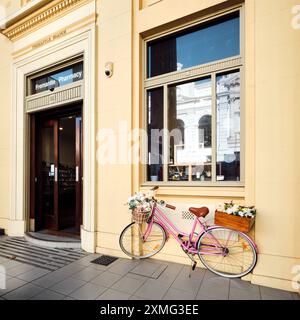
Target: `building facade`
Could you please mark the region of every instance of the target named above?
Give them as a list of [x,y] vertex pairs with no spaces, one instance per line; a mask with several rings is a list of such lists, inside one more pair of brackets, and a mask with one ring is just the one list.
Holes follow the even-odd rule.
[[[259,247],[259,261],[252,274],[244,278],[253,283],[297,292],[297,268],[300,264],[300,217],[297,206],[300,189],[300,176],[297,169],[300,159],[298,141],[300,130],[298,125],[299,111],[300,60],[297,54],[300,50],[300,20],[297,0],[96,0],[53,0],[13,1],[1,0],[0,4],[2,16],[0,42],[1,53],[0,68],[1,117],[0,122],[0,191],[0,225],[9,236],[22,236],[27,232],[72,230],[80,235],[82,248],[87,251],[123,256],[118,241],[121,230],[132,220],[124,203],[130,195],[139,190],[146,191],[154,185],[160,186],[157,196],[177,206],[179,213],[171,218],[183,228],[188,228],[192,220],[186,213],[188,206],[209,206],[211,219],[218,203],[231,201],[256,206],[258,213],[252,235]],[[156,258],[169,261],[189,263],[172,239]],[[179,134],[170,138],[164,133],[158,137],[149,133],[154,131],[160,134],[164,128]]]

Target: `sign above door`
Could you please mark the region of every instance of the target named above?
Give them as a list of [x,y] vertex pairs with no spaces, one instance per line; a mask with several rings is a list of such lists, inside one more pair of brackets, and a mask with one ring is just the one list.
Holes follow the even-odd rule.
[[30,95],[39,93],[50,90],[50,91],[54,91],[55,88],[61,87],[78,81],[83,80],[83,64],[84,63],[80,62],[75,64],[56,71],[50,72],[52,73],[45,74],[39,77],[31,79],[31,84],[30,86],[31,90]]

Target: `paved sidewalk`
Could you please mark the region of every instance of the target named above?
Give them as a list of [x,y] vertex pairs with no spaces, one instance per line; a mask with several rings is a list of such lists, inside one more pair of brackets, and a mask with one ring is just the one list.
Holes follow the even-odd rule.
[[192,278],[188,277],[189,267],[184,265],[153,260],[136,261],[124,259],[119,259],[107,267],[89,263],[100,255],[98,254],[88,255],[57,270],[51,271],[15,261],[0,257],[0,265],[5,266],[7,277],[7,288],[0,291],[0,300],[30,300],[71,300],[75,299],[84,300],[152,300],[215,300],[222,299],[229,300],[242,299],[265,300],[299,300],[300,296],[294,293],[253,285],[240,280],[230,280],[219,277],[206,270],[198,268],[192,274]]

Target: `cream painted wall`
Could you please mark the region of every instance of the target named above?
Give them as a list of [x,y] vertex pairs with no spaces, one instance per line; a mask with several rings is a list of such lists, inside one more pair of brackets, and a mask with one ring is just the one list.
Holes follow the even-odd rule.
[[256,240],[259,245],[262,256],[254,274],[284,279],[292,279],[291,269],[296,264],[300,264],[300,217],[299,213],[300,175],[299,171],[300,155],[299,143],[300,135],[300,129],[299,125],[300,113],[299,103],[300,99],[300,62],[299,58],[300,46],[300,30],[294,30],[291,24],[292,18],[291,9],[300,1],[290,0],[264,0],[255,2],[255,32],[256,36],[255,47],[255,82],[256,92],[254,105],[256,117],[255,165],[256,169],[255,180],[255,202],[259,211],[256,227]]
[[1,206],[0,211],[0,227],[7,229],[10,212],[10,197],[9,192],[10,178],[9,174],[10,170],[10,123],[11,97],[11,85],[10,87],[11,79],[11,43],[4,36],[0,34],[0,97],[1,101],[0,106],[1,106],[0,129],[0,178],[0,202]]
[[[131,127],[132,85],[132,56],[131,52],[132,34],[132,9],[130,0],[102,0],[97,2],[97,10],[99,17],[97,25],[97,55],[98,59],[97,74],[97,133],[104,129],[112,129],[117,138],[123,136],[119,131],[119,126],[120,122],[126,123],[129,131]],[[124,204],[132,191],[131,186],[131,164],[111,164],[101,165],[97,162],[97,213],[97,251],[102,252],[106,250],[116,250],[120,251],[118,244],[118,237],[122,230],[130,221],[130,217]],[[104,71],[104,66],[106,62],[113,62],[114,66],[114,75],[110,78],[106,78]]]

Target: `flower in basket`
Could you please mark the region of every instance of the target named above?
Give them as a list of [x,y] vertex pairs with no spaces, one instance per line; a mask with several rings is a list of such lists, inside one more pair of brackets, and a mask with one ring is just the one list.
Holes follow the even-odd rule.
[[151,210],[151,206],[149,200],[149,199],[145,194],[140,192],[141,193],[137,193],[133,196],[128,199],[127,204],[130,210],[134,210],[136,209],[141,212],[150,212]]

